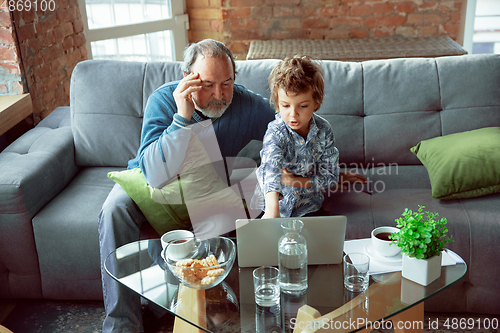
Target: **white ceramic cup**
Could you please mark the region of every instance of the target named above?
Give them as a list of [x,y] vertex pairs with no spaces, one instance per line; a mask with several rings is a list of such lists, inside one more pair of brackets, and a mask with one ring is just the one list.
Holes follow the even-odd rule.
[[184,258],[195,249],[194,234],[187,230],[174,230],[161,235],[161,243],[164,250],[168,246],[169,247],[167,257],[174,259],[180,259]]
[[379,254],[383,256],[390,257],[397,255],[400,251],[399,247],[395,245],[389,245],[393,241],[383,236],[386,236],[391,233],[397,232],[400,230],[395,227],[383,227],[379,227],[374,229],[371,234],[371,238],[373,249]]

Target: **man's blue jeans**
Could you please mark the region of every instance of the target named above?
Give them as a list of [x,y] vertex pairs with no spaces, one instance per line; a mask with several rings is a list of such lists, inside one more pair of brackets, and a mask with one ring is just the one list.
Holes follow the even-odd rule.
[[[115,184],[108,196],[99,215],[99,235],[103,296],[106,315],[103,325],[103,332],[143,332],[142,321],[140,296],[114,280],[106,271],[104,267],[104,262],[109,254],[121,246],[139,240],[140,236],[140,229],[144,221],[146,220],[142,213],[133,201],[119,185]],[[107,268],[113,271],[116,267],[112,264]]]

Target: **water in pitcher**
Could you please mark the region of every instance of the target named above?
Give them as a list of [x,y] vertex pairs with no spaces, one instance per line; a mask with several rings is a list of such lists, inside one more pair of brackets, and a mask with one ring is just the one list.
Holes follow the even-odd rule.
[[279,261],[280,281],[280,285],[283,292],[296,293],[304,292],[308,288],[307,279],[307,250],[304,244],[300,244],[286,243],[281,246],[279,250]]
[[305,239],[300,233],[303,226],[303,222],[299,220],[290,220],[282,222],[282,226],[284,233],[279,242],[278,251],[279,249],[279,263],[280,285],[282,291],[286,293],[299,294],[305,292],[308,286],[307,279],[307,244]]

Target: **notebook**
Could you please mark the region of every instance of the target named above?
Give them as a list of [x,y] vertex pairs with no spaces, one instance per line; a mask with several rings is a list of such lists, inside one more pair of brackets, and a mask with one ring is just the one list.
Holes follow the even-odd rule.
[[[273,219],[240,219],[236,220],[236,229],[238,264],[241,267],[274,266],[278,266],[278,244],[280,237],[284,234],[281,227],[281,223],[285,218],[277,218]],[[301,233],[305,238],[307,242],[308,254],[308,264],[337,264],[342,261],[343,249],[347,219],[346,216],[317,216],[313,217],[289,218],[290,219],[300,219],[305,224]]]

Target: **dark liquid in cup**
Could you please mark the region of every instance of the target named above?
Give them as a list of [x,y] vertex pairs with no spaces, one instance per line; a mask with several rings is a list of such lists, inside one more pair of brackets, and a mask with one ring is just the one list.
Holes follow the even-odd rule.
[[180,244],[186,242],[187,242],[187,240],[181,239],[182,240],[177,240],[170,243],[172,244]]
[[383,233],[379,233],[374,236],[382,240],[387,241],[393,241],[388,237],[393,233],[387,232],[381,232]]

